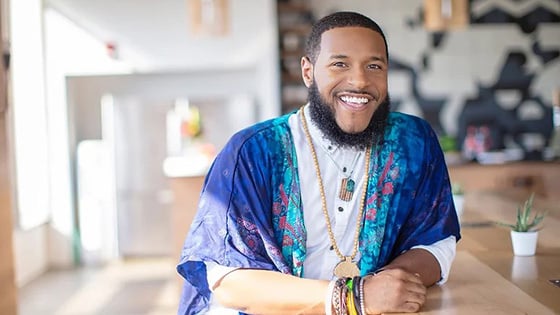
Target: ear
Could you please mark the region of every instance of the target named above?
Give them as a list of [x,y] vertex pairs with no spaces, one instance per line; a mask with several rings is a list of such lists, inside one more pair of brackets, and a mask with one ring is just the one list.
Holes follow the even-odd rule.
[[313,65],[309,58],[305,56],[301,58],[301,66],[302,76],[304,83],[308,88],[312,85],[313,81]]

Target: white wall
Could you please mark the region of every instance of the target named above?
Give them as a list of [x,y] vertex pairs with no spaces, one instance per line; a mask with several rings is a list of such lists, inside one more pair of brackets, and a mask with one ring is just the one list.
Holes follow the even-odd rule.
[[46,0],[47,5],[60,11],[103,42],[110,42],[116,45],[119,58],[127,61],[138,72],[155,72],[201,69],[243,68],[261,61],[262,54],[268,54],[270,40],[276,41],[275,20],[275,1],[267,0],[228,0],[229,16],[229,33],[222,37],[197,37],[191,33],[188,0],[115,0]]
[[16,268],[16,283],[22,284],[46,269],[48,264],[47,244],[45,231],[49,217],[49,193],[46,103],[44,84],[44,52],[42,38],[42,0],[24,0],[10,3],[9,36],[11,42],[10,81],[9,102],[13,110],[13,132],[15,179],[15,197],[13,205],[16,210],[14,232],[14,256]]

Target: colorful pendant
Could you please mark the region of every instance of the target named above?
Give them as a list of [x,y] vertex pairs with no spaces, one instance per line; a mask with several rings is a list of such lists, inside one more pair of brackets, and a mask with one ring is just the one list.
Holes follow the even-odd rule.
[[355,181],[349,178],[343,178],[341,182],[341,185],[339,193],[339,199],[343,200],[344,201],[349,201],[352,199],[354,190],[355,188]]

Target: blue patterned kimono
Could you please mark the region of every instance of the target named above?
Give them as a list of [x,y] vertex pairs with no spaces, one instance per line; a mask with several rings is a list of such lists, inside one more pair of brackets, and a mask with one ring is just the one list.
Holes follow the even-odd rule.
[[[291,113],[250,127],[235,134],[216,158],[206,178],[200,199],[197,214],[190,228],[177,270],[186,279],[178,314],[200,314],[207,308],[211,293],[207,284],[205,262],[210,261],[225,266],[272,270],[302,277],[306,251],[306,231],[302,207],[297,158],[288,120]],[[458,219],[454,208],[447,169],[436,135],[428,124],[420,118],[395,112],[389,114],[387,127],[382,145],[372,148],[372,156],[362,228],[359,245],[361,256],[359,264],[363,275],[387,264],[404,251],[416,245],[429,245],[452,235],[460,240]]]

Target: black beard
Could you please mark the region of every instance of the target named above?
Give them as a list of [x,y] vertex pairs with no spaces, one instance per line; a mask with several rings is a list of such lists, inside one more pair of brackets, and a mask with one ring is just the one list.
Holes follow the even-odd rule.
[[363,150],[371,145],[380,144],[383,138],[389,112],[390,112],[390,99],[388,95],[374,113],[366,129],[358,133],[347,133],[340,128],[336,122],[333,107],[328,104],[321,96],[315,83],[309,87],[308,99],[310,104],[310,114],[312,122],[321,130],[328,139],[338,146],[346,148],[355,148],[359,150]]

